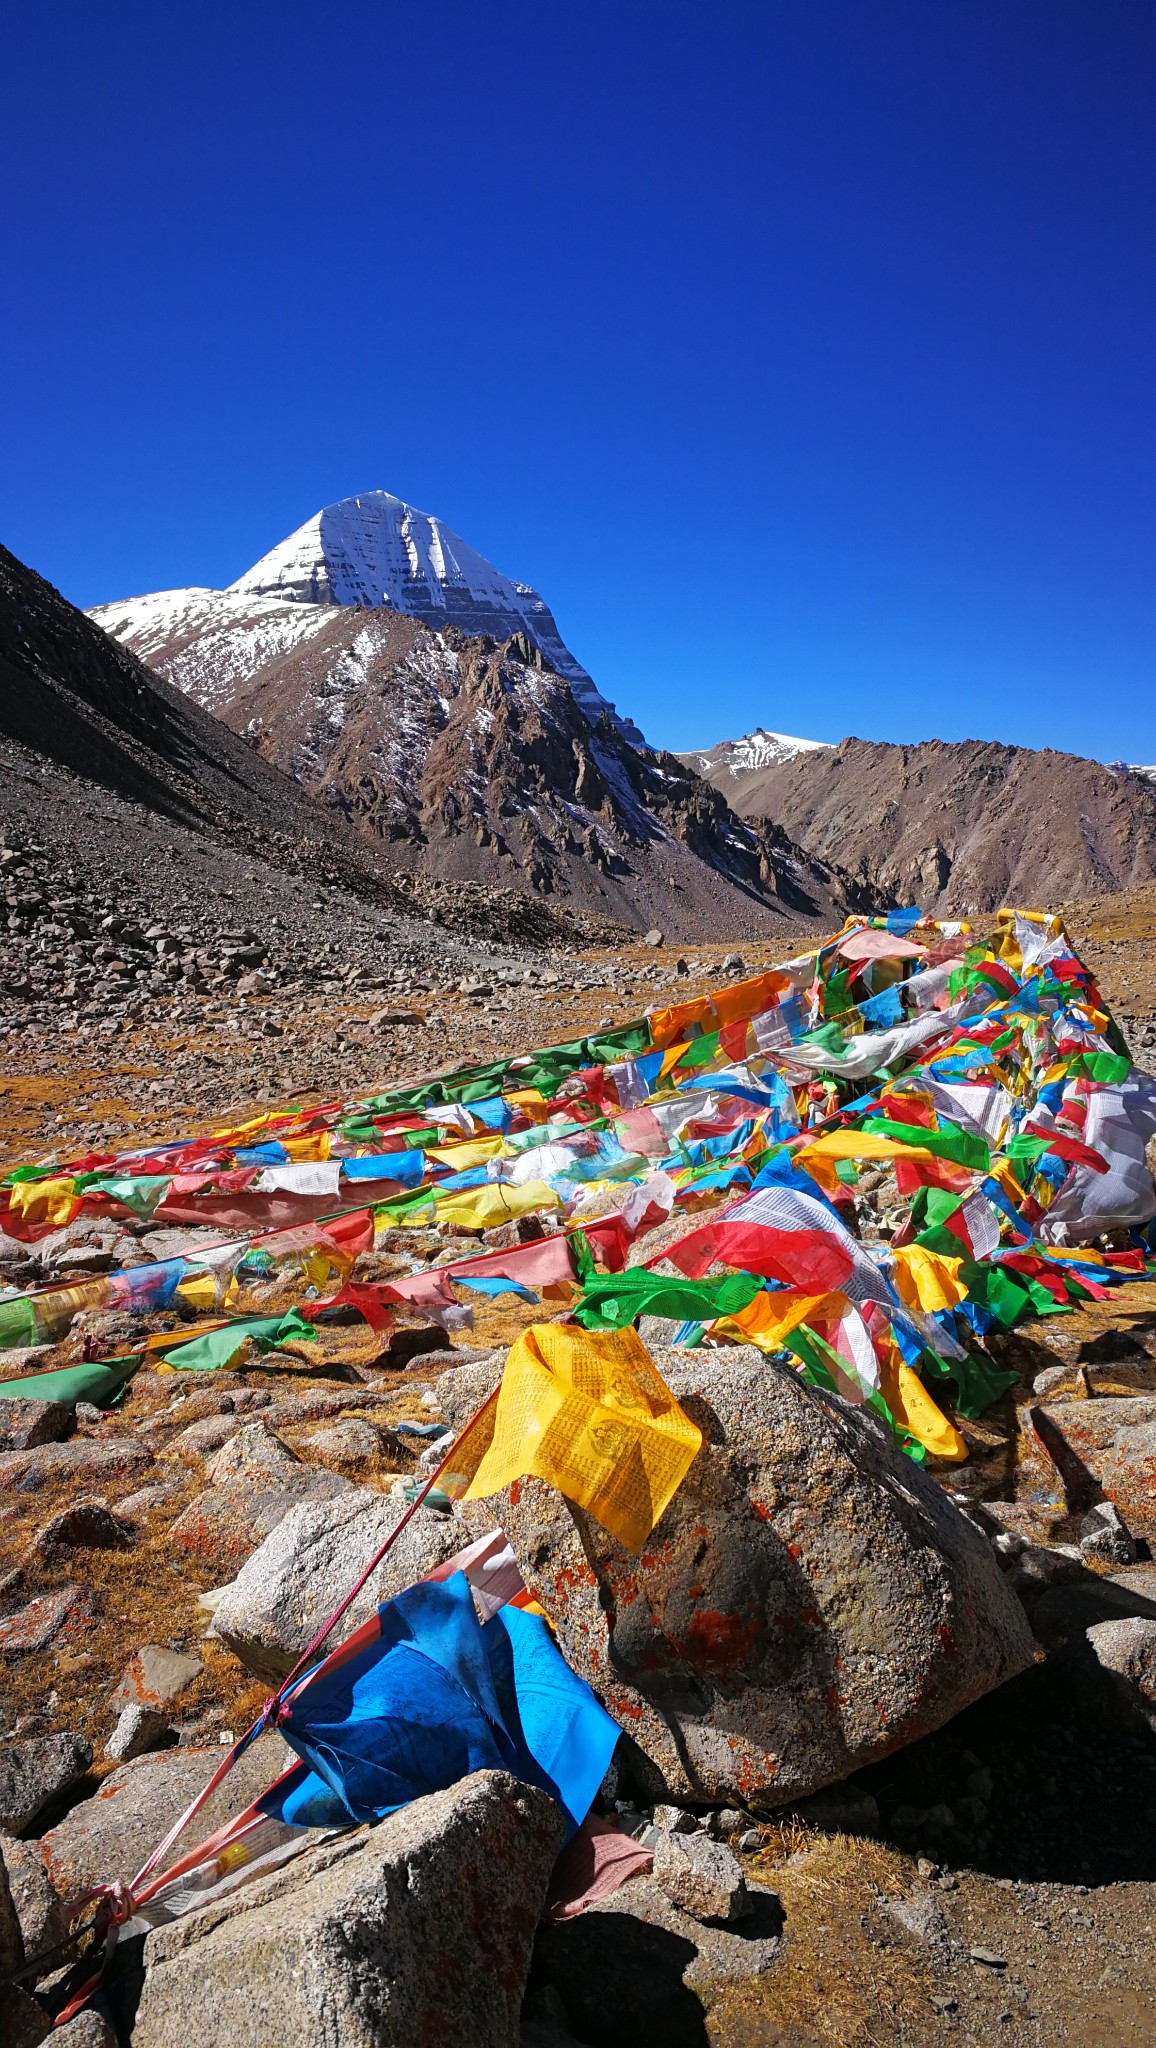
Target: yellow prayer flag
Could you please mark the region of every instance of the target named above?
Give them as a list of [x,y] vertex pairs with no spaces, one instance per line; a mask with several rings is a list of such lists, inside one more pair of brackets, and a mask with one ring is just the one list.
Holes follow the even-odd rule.
[[934,1313],[953,1308],[967,1297],[967,1288],[959,1279],[962,1257],[950,1257],[913,1243],[893,1249],[895,1286],[902,1300],[909,1306]]
[[950,1462],[964,1462],[970,1454],[965,1439],[939,1408],[914,1371],[902,1362],[892,1338],[880,1363],[881,1391],[895,1421],[909,1432],[931,1455]]
[[464,1171],[502,1154],[506,1142],[501,1134],[489,1134],[484,1136],[440,1146],[428,1148],[426,1156],[457,1171]]
[[69,1224],[80,1205],[75,1193],[76,1182],[73,1176],[13,1182],[9,1189],[9,1207],[30,1223],[46,1223],[58,1227]]
[[464,1497],[478,1499],[494,1493],[523,1476],[537,1475],[587,1511],[625,1547],[640,1550],[686,1473],[701,1445],[701,1432],[677,1404],[634,1330],[587,1332],[578,1326],[546,1323],[527,1328],[509,1352],[496,1409],[493,1438]]
[[293,1163],[305,1163],[325,1161],[330,1157],[332,1134],[328,1131],[317,1131],[298,1138],[284,1136],[278,1139]]
[[[519,1185],[501,1182],[491,1182],[440,1198],[436,1203],[436,1220],[454,1223],[465,1229],[486,1229],[541,1209],[557,1210],[562,1206],[560,1198],[544,1181],[532,1180]],[[436,1185],[429,1191],[436,1194]]]

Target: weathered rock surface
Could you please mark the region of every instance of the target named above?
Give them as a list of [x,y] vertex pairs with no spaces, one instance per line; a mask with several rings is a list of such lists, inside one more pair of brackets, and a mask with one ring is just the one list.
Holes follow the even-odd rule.
[[1100,1665],[1118,1681],[1118,1689],[1125,1702],[1142,1716],[1156,1731],[1156,1620],[1136,1617],[1103,1621],[1087,1629],[1087,1639]]
[[417,1801],[373,1828],[308,1853],[295,1864],[242,1892],[232,1906],[213,1907],[156,1930],[146,1938],[138,1968],[126,1953],[120,1968],[120,2006],[125,2019],[134,2008],[133,2048],[216,2048],[231,2037],[251,2048],[284,2048],[287,2042],[309,2042],[319,2048],[415,2048],[419,2044],[468,2042],[471,2048],[513,2048],[535,1929],[563,1829],[558,1809],[548,1795],[499,1773],[483,1772],[444,1792]]
[[[301,1465],[287,1452],[284,1460],[227,1469],[183,1511],[170,1528],[170,1541],[184,1553],[211,1560],[215,1571],[237,1571],[292,1509],[303,1501],[323,1502],[335,1500],[351,1489],[352,1483],[340,1475]],[[213,1463],[229,1456],[243,1431],[216,1453]]]
[[25,1834],[45,1806],[84,1777],[92,1762],[91,1744],[76,1735],[64,1733],[18,1741],[0,1751],[0,1829],[13,1834]]
[[539,1481],[522,1481],[491,1504],[508,1533],[524,1576],[555,1624],[561,1649],[639,1746],[638,1768],[654,1794],[769,1809],[806,1795],[945,1722],[962,1707],[1029,1664],[1032,1644],[1025,1618],[984,1538],[925,1473],[900,1454],[865,1410],[852,1411],[750,1348],[657,1354],[659,1369],[704,1433],[704,1448],[638,1557],[623,1550],[592,1518]]
[[104,1757],[117,1762],[126,1762],[159,1748],[168,1732],[168,1724],[163,1713],[146,1705],[135,1703],[123,1706],[111,1736],[104,1746]]
[[[359,1576],[400,1517],[402,1504],[368,1489],[348,1486],[339,1499],[298,1506],[285,1516],[223,1594],[214,1612],[214,1632],[256,1676],[273,1683],[285,1677],[327,1616]],[[390,1599],[467,1545],[488,1523],[488,1517],[471,1515],[472,1528],[457,1511],[447,1518],[421,1507],[341,1621],[341,1633],[350,1633],[385,1599]]]
[[0,1451],[20,1451],[67,1439],[75,1429],[75,1416],[72,1404],[31,1398],[7,1399],[0,1397]]
[[170,1705],[202,1675],[203,1666],[199,1658],[176,1652],[157,1644],[145,1644],[135,1653],[110,1699],[110,1707],[117,1713],[131,1706],[157,1709]]
[[351,1417],[312,1431],[304,1440],[304,1447],[312,1460],[330,1469],[352,1475],[362,1472],[381,1461],[383,1449],[382,1434],[370,1423],[360,1418]]
[[1096,1503],[1082,1519],[1080,1533],[1080,1548],[1084,1555],[1103,1561],[1122,1565],[1134,1562],[1137,1555],[1136,1543],[1118,1510],[1111,1501]]
[[[71,1900],[98,1883],[130,1879],[197,1793],[202,1791],[223,1758],[220,1747],[209,1749],[172,1749],[127,1763],[104,1778],[98,1794],[78,1805],[37,1844],[51,1882],[63,1899]],[[206,1837],[252,1802],[295,1758],[279,1736],[267,1733],[239,1759],[219,1789],[197,1814],[188,1833],[177,1845],[178,1854]]]
[[48,1877],[38,1844],[0,1835],[0,1858],[18,1920],[26,1959],[39,1956],[64,1939],[67,1929],[64,1908]]
[[697,1920],[730,1923],[744,1919],[750,1905],[743,1871],[732,1851],[724,1844],[699,1831],[692,1833],[661,1832],[653,1848],[652,1879],[665,1897]]
[[87,2007],[62,2028],[53,2031],[53,2048],[118,2048],[115,2033],[103,2016],[91,2007]]
[[93,1498],[84,1498],[72,1504],[50,1519],[36,1536],[36,1547],[46,1552],[75,1549],[124,1549],[131,1543],[131,1527],[114,1513],[104,1501]]
[[81,1642],[92,1624],[97,1609],[95,1598],[87,1589],[77,1585],[71,1585],[36,1597],[14,1613],[0,1620],[0,1656],[14,1657],[42,1651],[53,1645],[60,1646]]
[[51,1480],[74,1479],[80,1482],[108,1482],[134,1477],[153,1463],[151,1452],[133,1437],[123,1436],[109,1441],[75,1438],[67,1442],[47,1442],[25,1450],[16,1450],[0,1454],[0,1491],[17,1488],[30,1493]]
[[1156,1536],[1156,1396],[1140,1394],[1054,1402],[1030,1410],[1030,1425],[1037,1443],[1058,1471],[1069,1502],[1074,1509],[1086,1509],[1100,1491],[1117,1507],[1131,1531],[1146,1537]]

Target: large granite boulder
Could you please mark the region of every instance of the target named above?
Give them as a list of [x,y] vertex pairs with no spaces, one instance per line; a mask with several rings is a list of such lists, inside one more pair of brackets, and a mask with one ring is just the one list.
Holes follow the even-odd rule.
[[333,1843],[324,1844],[227,1900],[158,1929],[122,1953],[114,1986],[123,2034],[131,2028],[134,2048],[216,2048],[229,2039],[257,2048],[309,2042],[319,2048],[415,2048],[420,2044],[469,2043],[471,2048],[517,2048],[519,2013],[537,1923],[563,1830],[560,1811],[548,1794],[497,1772],[482,1772]]
[[[287,1675],[329,1614],[348,1593],[404,1513],[404,1501],[351,1485],[338,1499],[297,1505],[284,1517],[223,1593],[214,1610],[213,1631],[258,1678],[276,1685]],[[491,1523],[483,1510],[472,1509],[468,1520],[459,1512],[446,1516],[422,1504],[341,1621],[329,1647],[334,1646],[370,1616],[381,1601],[392,1598],[472,1542]]]
[[201,1557],[218,1571],[237,1570],[300,1501],[329,1501],[351,1490],[351,1483],[337,1474],[303,1465],[293,1451],[261,1420],[247,1422],[218,1449],[207,1465],[208,1486],[180,1515],[169,1530],[169,1542],[188,1555]]
[[490,1503],[507,1531],[524,1577],[554,1623],[563,1653],[635,1741],[640,1788],[653,1795],[770,1809],[808,1794],[929,1731],[1031,1662],[1032,1642],[1025,1616],[985,1539],[930,1477],[900,1453],[871,1411],[851,1409],[750,1347],[708,1351],[656,1350],[658,1369],[705,1435],[702,1449],[640,1555],[623,1550],[590,1516],[540,1481],[523,1479]]
[[[56,1893],[70,1903],[97,1884],[130,1880],[194,1798],[203,1790],[224,1758],[222,1748],[189,1748],[172,1749],[128,1762],[104,1777],[99,1792],[71,1809],[64,1819],[34,1844]],[[190,1824],[166,1862],[174,1861],[250,1805],[297,1758],[279,1735],[267,1732],[246,1751]]]

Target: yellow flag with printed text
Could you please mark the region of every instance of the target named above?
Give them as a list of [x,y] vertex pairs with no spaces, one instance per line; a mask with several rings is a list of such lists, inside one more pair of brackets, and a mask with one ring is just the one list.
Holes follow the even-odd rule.
[[524,1476],[540,1477],[588,1512],[629,1550],[640,1549],[686,1474],[702,1443],[701,1432],[675,1401],[634,1329],[589,1333],[578,1326],[543,1323],[527,1328],[509,1352],[494,1417],[493,1437],[464,1496],[483,1499]]

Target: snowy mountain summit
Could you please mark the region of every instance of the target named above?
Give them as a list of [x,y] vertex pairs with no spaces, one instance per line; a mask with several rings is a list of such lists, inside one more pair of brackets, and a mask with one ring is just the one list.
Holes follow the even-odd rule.
[[348,498],[320,510],[228,587],[230,595],[266,597],[308,604],[395,610],[419,619],[436,632],[451,623],[470,638],[485,635],[500,641],[522,631],[548,667],[566,680],[589,713],[596,716],[605,705],[591,678],[565,646],[546,601],[528,585],[510,579],[455,534],[439,517],[421,511],[386,491],[376,490]]

